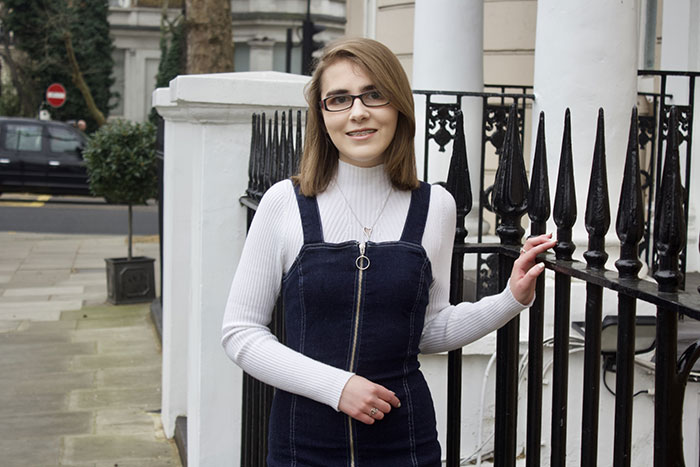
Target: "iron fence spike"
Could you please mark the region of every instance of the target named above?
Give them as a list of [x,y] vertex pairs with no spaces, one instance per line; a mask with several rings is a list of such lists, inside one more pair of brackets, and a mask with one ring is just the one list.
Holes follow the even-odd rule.
[[685,245],[686,239],[685,219],[683,205],[683,189],[681,182],[678,142],[678,117],[677,110],[674,105],[670,110],[668,139],[662,173],[661,184],[657,204],[655,208],[654,241],[658,257],[658,267],[654,275],[661,292],[676,292],[683,277],[679,269],[679,255]]
[[620,258],[614,263],[621,277],[636,278],[642,264],[638,257],[638,245],[644,235],[644,207],[642,195],[641,176],[639,159],[638,126],[638,112],[635,105],[632,111],[626,157],[616,223],[616,232],[621,243]]
[[553,211],[553,216],[557,229],[557,237],[558,243],[554,248],[557,259],[569,260],[576,247],[572,240],[572,229],[575,223],[577,215],[571,137],[571,110],[567,108],[565,114],[565,121],[557,183]]
[[497,227],[496,232],[504,244],[519,244],[524,233],[520,220],[527,210],[528,185],[524,161],[519,138],[517,106],[514,102],[510,109],[502,152],[494,183],[493,200],[494,211],[502,218],[501,224]]
[[545,133],[545,116],[544,112],[540,112],[539,119],[534,157],[529,191],[528,196],[528,216],[532,222],[531,231],[533,235],[545,233],[546,223],[551,214],[547,161]]
[[599,110],[595,143],[585,216],[585,227],[589,235],[588,249],[583,255],[589,267],[598,268],[604,268],[608,255],[605,251],[605,236],[609,229],[610,223],[610,211],[607,178],[604,121],[604,112],[601,107]]
[[464,219],[471,210],[472,206],[472,197],[467,158],[466,145],[464,130],[464,119],[462,111],[458,110],[456,113],[456,130],[454,138],[453,151],[450,162],[446,185],[447,190],[452,194],[456,201],[457,215],[457,229],[455,241],[462,244],[468,233],[464,226]]

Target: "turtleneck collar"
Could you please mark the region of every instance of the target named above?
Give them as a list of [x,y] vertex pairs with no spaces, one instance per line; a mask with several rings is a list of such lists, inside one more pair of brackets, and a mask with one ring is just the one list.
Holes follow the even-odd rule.
[[334,178],[341,186],[343,190],[351,190],[370,187],[377,188],[383,191],[392,185],[385,171],[385,166],[382,164],[372,167],[359,167],[339,160],[337,172]]

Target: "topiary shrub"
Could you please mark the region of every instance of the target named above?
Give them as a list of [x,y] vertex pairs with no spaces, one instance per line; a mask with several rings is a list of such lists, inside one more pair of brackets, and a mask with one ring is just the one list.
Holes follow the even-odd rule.
[[104,197],[109,203],[128,204],[128,260],[132,258],[133,216],[131,207],[135,204],[145,204],[150,199],[156,197],[158,188],[156,156],[155,152],[156,134],[155,127],[150,123],[136,123],[123,120],[115,120],[104,125],[91,136],[83,153],[87,168],[90,188],[93,195]]

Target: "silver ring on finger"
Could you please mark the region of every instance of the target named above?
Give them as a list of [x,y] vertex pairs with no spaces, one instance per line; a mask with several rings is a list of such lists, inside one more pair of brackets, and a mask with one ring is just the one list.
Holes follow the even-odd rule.
[[526,251],[522,246],[519,251],[520,251],[520,254],[522,254],[526,253]]
[[369,414],[372,418],[373,417],[377,414],[379,410],[378,409],[373,407],[369,412]]

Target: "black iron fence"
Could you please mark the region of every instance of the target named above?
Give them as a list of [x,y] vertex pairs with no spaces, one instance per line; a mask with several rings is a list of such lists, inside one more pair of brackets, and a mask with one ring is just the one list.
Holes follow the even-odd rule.
[[[298,163],[300,158],[302,143],[301,129],[302,111],[290,112],[284,113],[275,112],[273,118],[268,119],[265,114],[254,114],[252,118],[252,130],[249,166],[249,184],[245,195],[241,199],[241,203],[248,207],[247,220],[249,227],[260,200],[265,192],[275,183],[289,177],[298,171]],[[266,463],[268,422],[274,389],[244,373],[241,442],[241,466],[252,467],[264,467]],[[285,339],[284,324],[281,300],[279,299],[269,328],[282,343]],[[296,125],[292,124],[296,118]]]
[[[677,326],[680,315],[700,320],[700,294],[696,291],[684,292],[679,290],[682,279],[679,256],[686,243],[686,232],[678,149],[678,112],[671,108],[668,121],[669,135],[655,209],[654,242],[658,265],[654,274],[658,287],[636,277],[641,265],[638,246],[644,235],[644,211],[638,152],[638,121],[636,111],[632,114],[628,149],[616,226],[622,252],[616,263],[617,273],[603,269],[608,256],[604,249],[604,238],[610,224],[602,109],[600,113],[585,219],[589,240],[584,263],[572,260],[572,230],[577,217],[571,144],[570,116],[567,111],[553,212],[559,242],[553,255],[542,256],[541,260],[554,274],[554,328],[550,456],[551,466],[566,466],[569,346],[571,278],[586,281],[585,333],[581,439],[581,466],[597,466],[603,289],[618,292],[614,449],[611,465],[631,466],[631,447],[636,315],[637,299],[657,306],[656,329],[654,445],[654,466],[683,466],[682,423],[683,398],[691,369],[700,355],[700,340],[691,346],[677,359]],[[550,214],[544,135],[544,118],[541,114],[530,184],[528,188],[515,118],[510,118],[494,186],[493,205],[501,220],[496,232],[501,241],[499,245],[463,244],[465,232],[457,233],[453,261],[453,286],[461,284],[463,254],[492,252],[498,255],[500,287],[504,287],[524,233],[521,223],[522,215],[529,214],[532,235],[543,233]],[[519,317],[497,331],[496,419],[494,457],[495,466],[515,466],[516,448]],[[542,346],[544,310],[544,277],[538,280],[537,299],[529,312],[526,466],[540,466],[542,405]],[[457,414],[448,423],[447,466],[459,466],[459,374],[461,362],[459,349],[449,361],[452,388],[448,394],[448,414]],[[459,226],[471,207],[457,196]],[[454,195],[465,188],[454,182],[462,177],[448,177],[448,188]],[[462,144],[452,156],[464,160],[451,165],[466,171],[466,154],[460,154]]]
[[[511,105],[515,104],[518,114],[520,141],[524,141],[525,131],[526,108],[534,99],[534,95],[529,92],[533,87],[493,84],[484,85],[487,92],[466,92],[444,91],[414,90],[413,94],[425,96],[425,128],[423,166],[423,179],[427,181],[431,141],[437,145],[440,152],[445,152],[445,147],[456,138],[457,127],[457,113],[461,113],[463,102],[472,99],[481,99],[482,116],[481,127],[480,166],[479,190],[480,196],[477,201],[478,211],[478,225],[477,240],[481,241],[484,233],[482,229],[485,210],[493,211],[490,200],[491,187],[485,187],[484,169],[489,148],[499,157],[505,136],[507,118]],[[436,98],[442,102],[435,102]]]
[[[636,305],[638,300],[657,307],[654,368],[655,376],[654,467],[683,466],[682,425],[683,398],[692,367],[700,356],[700,340],[677,357],[678,318],[700,320],[700,292],[680,290],[682,278],[680,255],[686,243],[685,192],[680,175],[678,110],[669,108],[665,154],[658,179],[652,242],[658,261],[654,276],[659,286],[637,278],[640,269],[639,244],[644,240],[646,223],[639,155],[639,121],[636,111],[632,114],[628,149],[616,226],[621,249],[615,272],[603,268],[608,257],[603,241],[610,225],[602,109],[599,116],[593,164],[584,220],[589,237],[584,263],[573,259],[572,229],[577,219],[569,112],[565,117],[564,135],[553,209],[550,205],[543,114],[539,118],[535,155],[528,184],[522,150],[521,97],[513,101],[503,133],[491,203],[500,220],[496,230],[500,243],[465,244],[464,220],[472,205],[461,111],[454,109],[453,151],[446,186],[456,199],[458,218],[452,266],[451,301],[462,301],[464,260],[466,254],[493,255],[500,289],[505,287],[525,231],[521,225],[522,216],[529,215],[531,235],[544,233],[547,220],[553,214],[559,243],[554,252],[539,258],[554,277],[554,302],[548,308],[554,316],[550,457],[551,466],[564,466],[566,459],[568,406],[580,401],[583,412],[581,431],[581,466],[597,466],[603,293],[606,289],[617,293],[617,326],[614,457],[606,465],[631,466],[631,445],[635,347]],[[266,120],[265,114],[253,117],[249,189],[240,202],[249,207],[249,221],[263,192],[272,184],[294,173],[301,150],[301,112],[297,112],[295,130],[291,111]],[[514,466],[517,458],[519,331],[519,317],[497,331],[496,415],[495,419],[494,462],[499,467]],[[537,283],[537,299],[529,310],[527,398],[525,455],[527,467],[541,465],[543,397],[543,336],[545,301],[544,273]],[[244,378],[242,466],[265,466],[267,421],[273,390],[248,376]],[[571,278],[586,282],[583,400],[568,401],[568,384],[570,337]],[[448,355],[448,369],[446,466],[460,466],[461,367],[461,349]],[[270,328],[282,341],[285,337],[279,306]]]
[[[649,153],[647,169],[642,171],[646,179],[643,188],[647,197],[647,217],[643,246],[645,260],[654,271],[658,264],[654,246],[653,231],[654,227],[653,214],[662,174],[660,169],[662,156],[668,137],[670,110],[672,106],[676,108],[678,120],[678,144],[685,149],[679,152],[679,163],[684,166],[685,178],[685,187],[689,187],[691,162],[694,110],[695,82],[700,72],[691,72],[652,70],[638,70],[638,76],[653,77],[658,81],[659,93],[641,93],[639,94],[652,100],[650,115],[640,116],[639,127],[640,148],[647,146]],[[681,96],[674,96],[668,92],[669,80],[677,80],[684,81],[682,88],[687,92],[685,103],[668,101],[681,100]],[[690,194],[687,189],[682,198],[686,226],[688,222],[688,206]],[[680,271],[686,273],[686,252],[684,247],[680,256]],[[681,288],[685,287],[685,278],[681,283]]]
[[[522,145],[525,140],[527,110],[535,99],[530,86],[499,84],[485,84],[486,92],[467,92],[414,90],[414,94],[425,96],[425,128],[423,166],[423,177],[427,179],[431,144],[435,145],[439,152],[445,152],[446,146],[453,142],[456,134],[456,114],[467,99],[481,99],[482,110],[479,186],[476,204],[478,222],[476,236],[478,242],[483,241],[485,212],[495,213],[491,200],[494,186],[486,181],[484,168],[491,150],[499,159],[505,135],[507,117],[513,104],[517,106],[520,140]],[[685,175],[685,187],[689,186],[692,149],[695,81],[700,72],[688,72],[649,70],[638,70],[638,76],[655,77],[658,81],[655,86],[660,92],[639,92],[638,96],[651,100],[648,111],[638,116],[639,148],[647,153],[647,167],[641,168],[643,197],[646,201],[645,218],[645,232],[639,248],[645,263],[654,271],[657,263],[653,241],[654,209],[661,173],[658,169],[667,140],[669,111],[672,104],[677,108],[679,123],[679,144],[682,148],[681,159]],[[478,255],[475,297],[480,297],[495,293],[498,286],[497,270],[495,257]],[[683,80],[687,95],[682,104],[669,102],[675,97],[667,91],[669,79]],[[690,194],[687,189],[683,198],[686,226],[688,221],[688,204]],[[681,272],[685,273],[686,253],[684,248],[680,256]],[[498,226],[500,219],[496,214],[494,229]],[[680,285],[685,288],[685,278]]]

